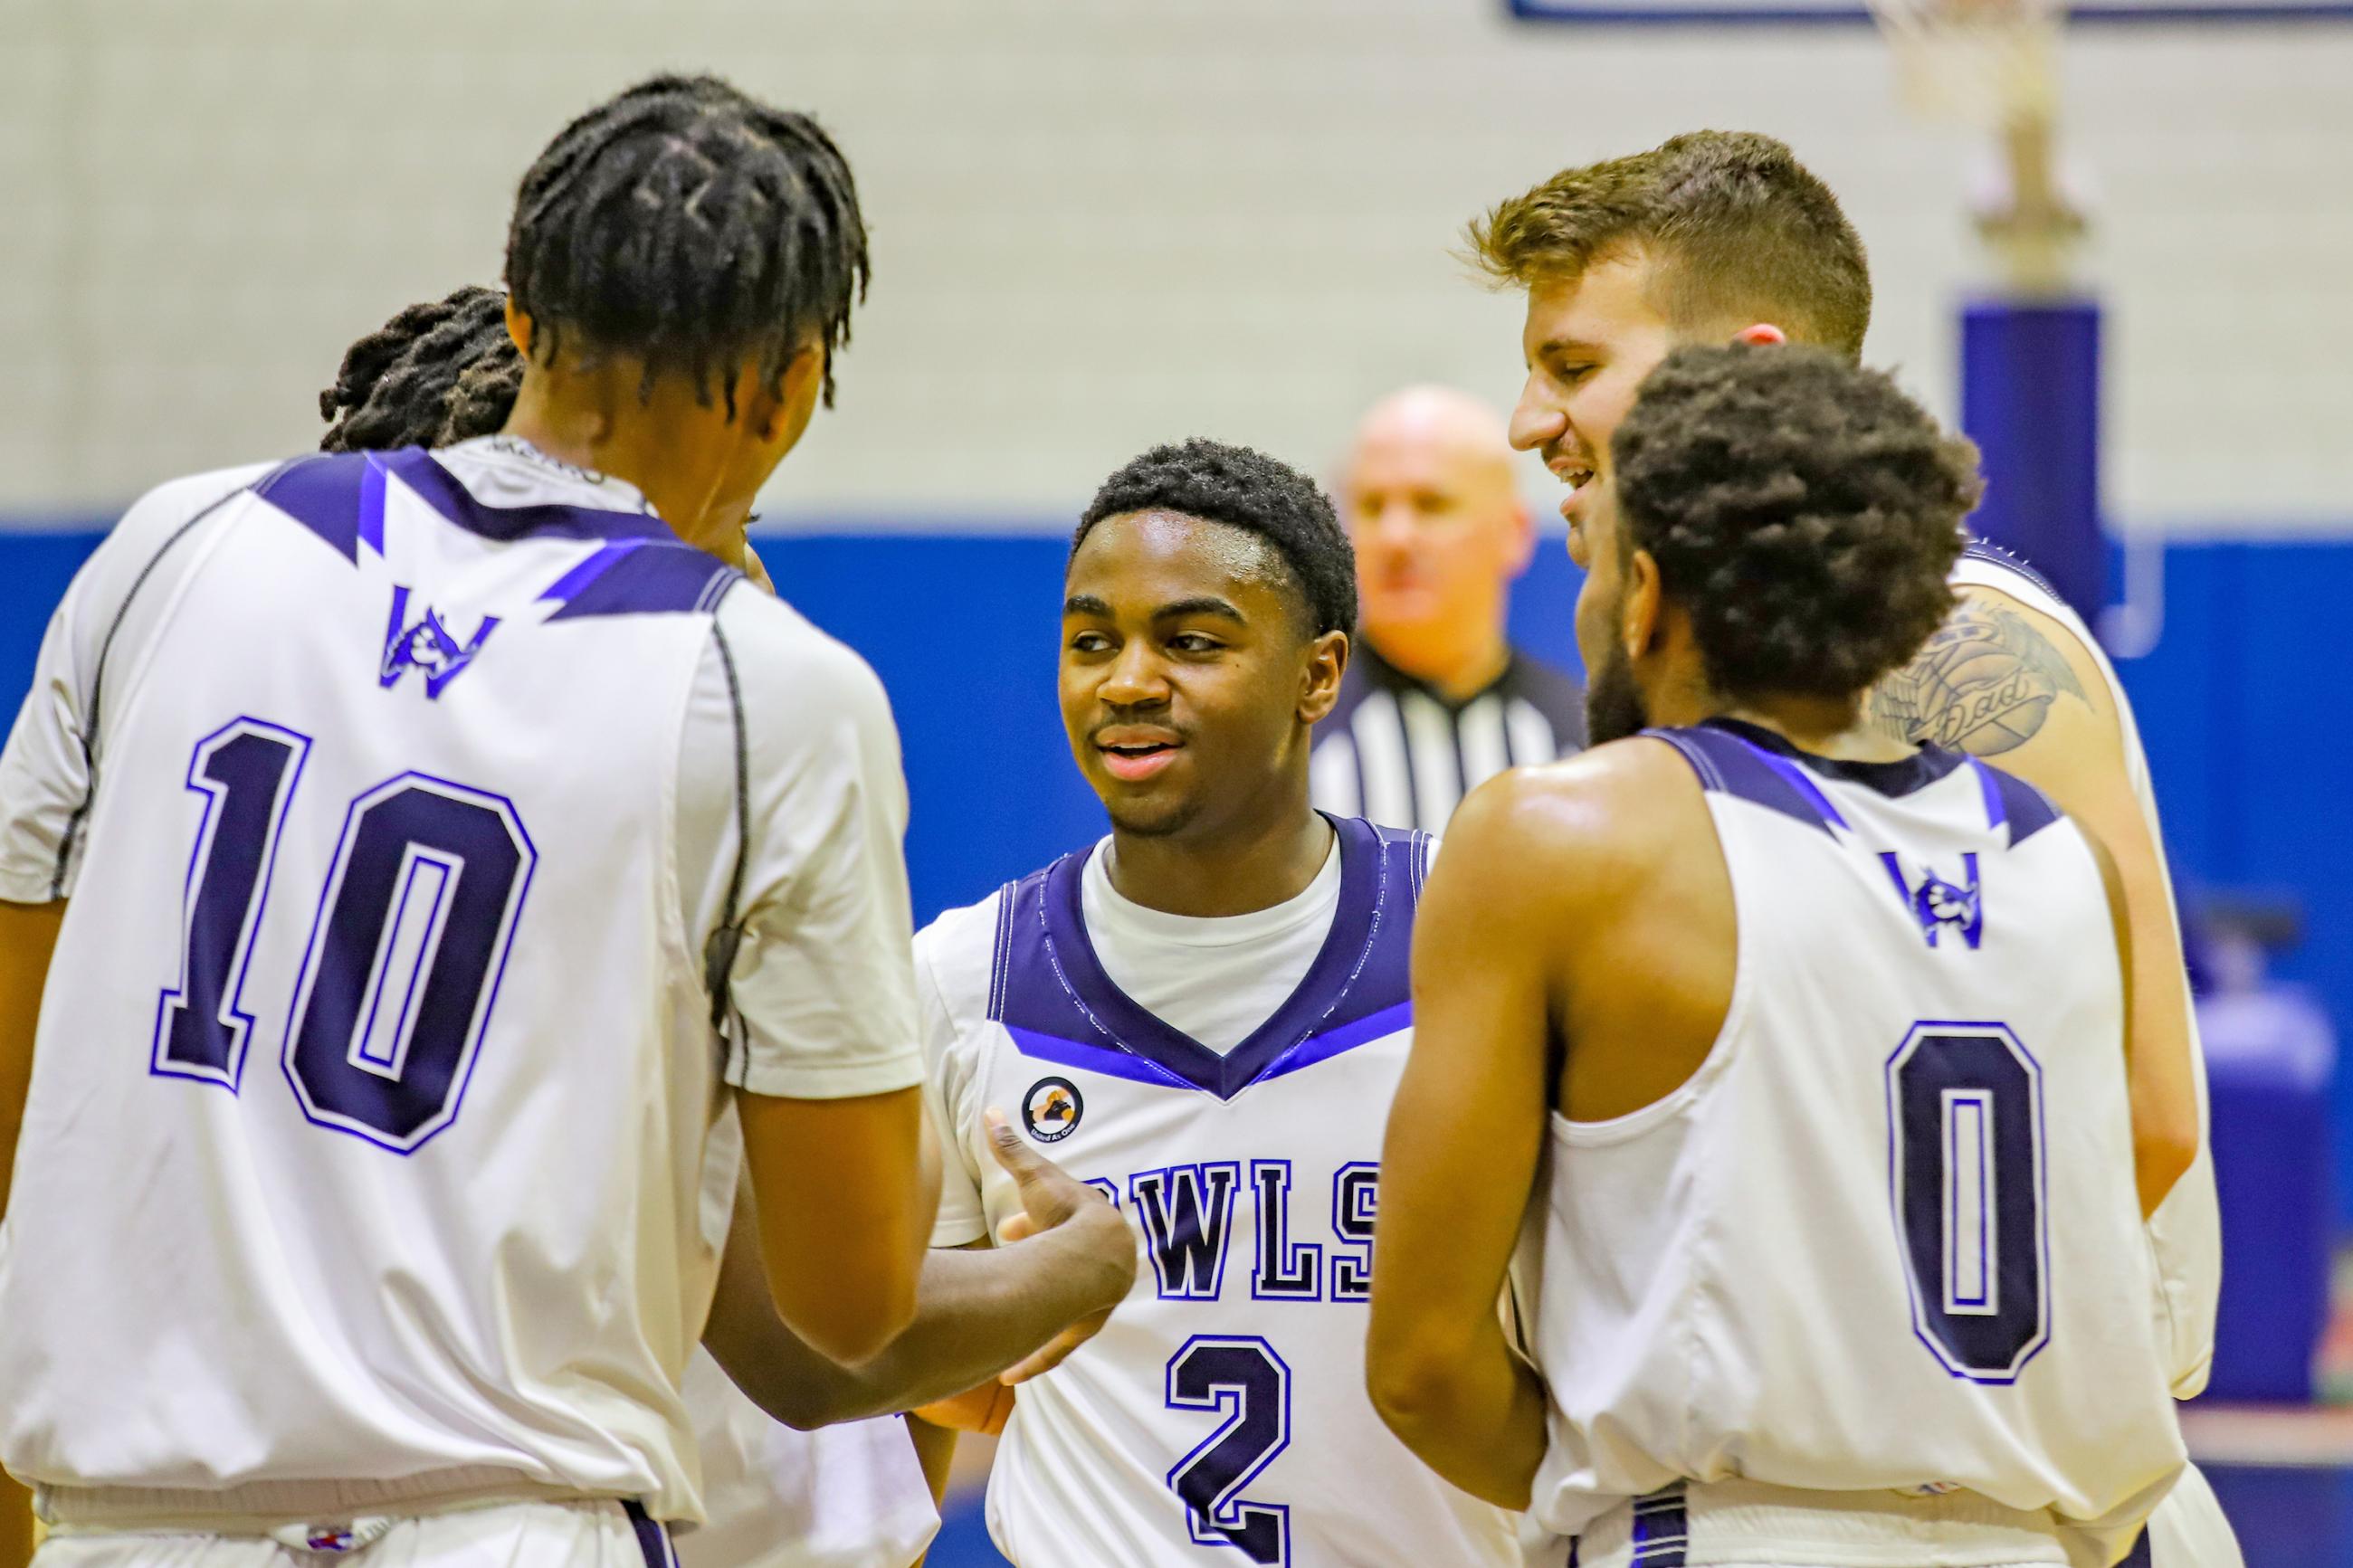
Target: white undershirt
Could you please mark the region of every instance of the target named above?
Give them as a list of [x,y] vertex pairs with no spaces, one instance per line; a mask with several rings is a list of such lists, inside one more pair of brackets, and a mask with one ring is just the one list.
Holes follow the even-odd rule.
[[1222,1056],[1229,1052],[1270,1017],[1298,988],[1325,942],[1338,910],[1342,863],[1335,834],[1322,867],[1303,891],[1279,905],[1237,916],[1203,918],[1169,914],[1137,904],[1114,889],[1108,873],[1113,842],[1107,836],[1089,858],[1082,877],[1082,910],[1088,935],[1106,975],[1127,996],[1168,1025]]

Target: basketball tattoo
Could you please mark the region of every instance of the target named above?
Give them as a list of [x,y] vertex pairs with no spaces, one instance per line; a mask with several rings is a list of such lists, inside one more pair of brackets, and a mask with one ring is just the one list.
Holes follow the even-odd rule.
[[1930,743],[1985,757],[2000,755],[2031,740],[2044,724],[2051,704],[2063,695],[2089,702],[2074,674],[2052,645],[2020,615],[1989,601],[1965,596],[1956,612],[1908,664],[1883,679],[1869,695],[1870,712],[1881,726],[1915,742]]

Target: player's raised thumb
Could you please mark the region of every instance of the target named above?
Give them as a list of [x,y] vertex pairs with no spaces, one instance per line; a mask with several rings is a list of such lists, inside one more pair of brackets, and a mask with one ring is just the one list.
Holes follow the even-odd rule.
[[1018,1182],[1025,1184],[1035,1180],[1045,1168],[1045,1162],[1013,1128],[1001,1108],[991,1106],[985,1110],[984,1119],[993,1154],[999,1163]]

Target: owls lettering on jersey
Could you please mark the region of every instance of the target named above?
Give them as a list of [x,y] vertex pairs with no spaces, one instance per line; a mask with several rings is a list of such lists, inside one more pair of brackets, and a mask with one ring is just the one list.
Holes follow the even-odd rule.
[[[1554,1408],[1534,1508],[1553,1529],[1576,1533],[1677,1481],[1763,1483],[1792,1493],[1968,1493],[2023,1514],[2048,1508],[2090,1534],[2136,1528],[2183,1463],[2150,1307],[2154,1285],[2134,1186],[2119,960],[2102,874],[2080,831],[2035,790],[1974,759],[1930,748],[1904,762],[1868,765],[1811,758],[1766,730],[1720,721],[1662,733],[1696,772],[1731,879],[1738,943],[1733,998],[1721,1037],[1694,1078],[1658,1104],[1606,1124],[1553,1121],[1549,1204],[1536,1247],[1536,1340]],[[1876,1562],[1929,1562],[1940,1546],[1897,1521]],[[1691,1526],[1697,1556],[1708,1500],[1695,1488]]]
[[1440,1482],[1388,1434],[1364,1394],[1362,1368],[1381,1135],[1411,1036],[1406,962],[1429,840],[1340,821],[1341,892],[1333,928],[1302,984],[1253,1034],[1222,1057],[1148,1014],[1110,983],[1089,941],[1081,908],[1084,853],[1070,856],[978,905],[944,915],[918,939],[918,963],[950,1172],[935,1242],[948,1246],[996,1235],[1020,1204],[985,1148],[981,1112],[999,1105],[1061,1164],[1118,1204],[1142,1236],[1145,1260],[1134,1292],[1101,1334],[1051,1373],[1024,1385],[995,1464],[988,1514],[998,1544],[1028,1568],[1091,1568],[1117,1542],[1121,1562],[1174,1568],[1216,1562],[1326,1566],[1517,1563],[1509,1518]]

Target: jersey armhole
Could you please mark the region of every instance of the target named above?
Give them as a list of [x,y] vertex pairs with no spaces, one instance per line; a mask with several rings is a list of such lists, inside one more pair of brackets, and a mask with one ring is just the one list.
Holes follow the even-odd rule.
[[[50,890],[52,903],[68,896],[74,854],[101,784],[100,763],[105,717],[106,677],[115,644],[142,593],[164,562],[200,525],[237,497],[251,493],[259,480],[232,487],[176,526],[146,557],[111,615],[92,664],[83,726],[79,738],[83,754],[84,782],[81,800],[69,815],[59,839]],[[142,661],[123,676],[129,683],[124,700],[137,690],[136,675],[145,668]],[[155,635],[160,637],[164,628],[159,621]]]
[[1565,1142],[1579,1147],[1600,1147],[1632,1140],[1696,1105],[1730,1068],[1737,1035],[1750,1007],[1755,986],[1750,921],[1746,918],[1732,848],[1727,843],[1712,796],[1723,793],[1719,774],[1699,747],[1687,744],[1672,731],[1649,730],[1640,737],[1662,742],[1672,747],[1692,769],[1701,791],[1701,803],[1730,891],[1734,926],[1734,977],[1725,1016],[1696,1067],[1683,1081],[1651,1103],[1606,1121],[1575,1121],[1562,1115],[1556,1105],[1547,1111],[1553,1132]]

